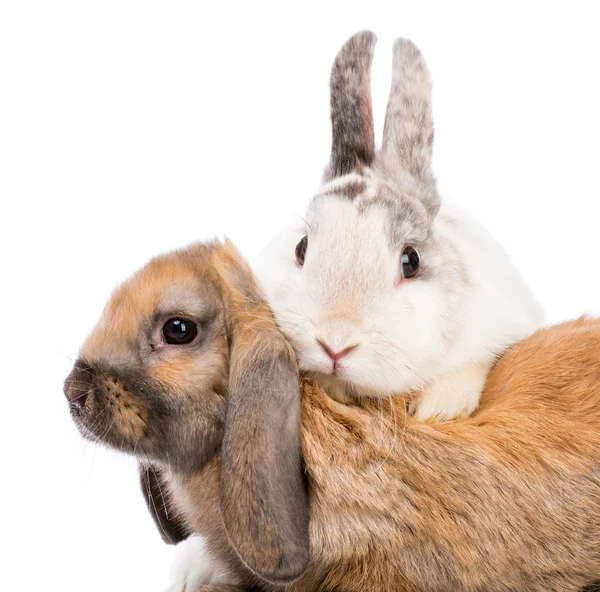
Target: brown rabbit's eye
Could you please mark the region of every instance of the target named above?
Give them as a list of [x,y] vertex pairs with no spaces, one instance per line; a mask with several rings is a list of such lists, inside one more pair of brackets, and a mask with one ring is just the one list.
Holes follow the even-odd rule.
[[296,246],[295,251],[296,260],[299,266],[302,266],[304,263],[308,242],[308,237],[305,235]]
[[187,344],[193,341],[197,334],[197,325],[190,321],[183,319],[175,318],[167,321],[162,328],[162,332],[165,342],[168,344],[180,345]]
[[420,258],[418,252],[412,246],[406,246],[401,257],[401,268],[402,278],[405,279],[413,278],[417,275],[420,265]]

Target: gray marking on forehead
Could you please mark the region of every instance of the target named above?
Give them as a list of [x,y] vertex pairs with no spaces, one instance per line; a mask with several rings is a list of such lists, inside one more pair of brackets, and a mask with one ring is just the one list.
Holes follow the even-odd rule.
[[432,231],[433,219],[421,201],[409,194],[398,191],[390,185],[384,182],[378,182],[374,192],[355,202],[360,213],[364,212],[373,207],[381,207],[385,213],[385,221],[382,229],[392,250],[400,248],[407,242],[414,246],[418,246],[427,240]]
[[391,250],[400,248],[405,244],[410,244],[415,247],[421,246],[428,238],[432,232],[432,221],[428,216],[426,211],[419,202],[409,198],[402,198],[392,201],[384,201],[388,213],[384,230]]
[[[385,236],[391,251],[399,249],[407,243],[417,248],[428,240],[432,233],[437,211],[430,209],[422,194],[431,188],[423,185],[411,175],[401,176],[403,183],[398,183],[398,177],[391,179],[378,167],[372,169],[364,166],[360,172],[356,171],[350,175],[331,181],[323,186],[321,191],[313,198],[313,202],[319,202],[326,198],[340,199],[354,205],[359,215],[365,214],[370,208],[379,207],[384,211],[384,220],[381,231]],[[317,231],[320,215],[317,210],[311,224],[311,229]]]
[[[353,204],[359,215],[363,215],[376,206],[384,211],[384,223],[381,231],[386,236],[388,244],[391,250],[396,250],[407,244],[417,247],[425,242],[431,234],[434,217],[421,200],[408,193],[399,191],[391,185],[379,178],[373,177],[369,178],[353,176],[345,182],[325,186],[323,191],[313,198],[313,203],[329,198],[342,200]],[[311,229],[317,232],[320,215],[317,210],[314,222],[311,220]]]
[[318,194],[315,198],[330,196],[335,196],[345,198],[351,201],[353,201],[367,190],[367,183],[363,180],[352,179],[347,182],[330,188],[326,188],[323,192]]

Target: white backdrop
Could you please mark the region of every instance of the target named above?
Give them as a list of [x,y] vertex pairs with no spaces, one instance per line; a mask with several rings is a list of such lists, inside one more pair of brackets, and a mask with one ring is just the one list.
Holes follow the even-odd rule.
[[391,63],[391,45],[395,36],[411,37],[426,55],[434,79],[435,163],[442,194],[472,210],[504,244],[554,321],[600,310],[600,179],[600,37],[593,2],[388,2],[276,2],[269,6],[255,2],[51,1],[19,0],[0,4],[0,162],[2,309],[2,388],[0,502],[3,546],[0,590],[157,591],[165,586],[172,549],[163,545],[144,507],[133,460],[83,442],[71,423],[61,386],[84,336],[91,329],[113,287],[153,255],[197,239],[226,234],[251,258],[292,214],[301,214],[318,182],[329,151],[328,75],[335,52],[351,33],[371,27],[380,38],[374,65],[373,89],[377,130],[381,131]]

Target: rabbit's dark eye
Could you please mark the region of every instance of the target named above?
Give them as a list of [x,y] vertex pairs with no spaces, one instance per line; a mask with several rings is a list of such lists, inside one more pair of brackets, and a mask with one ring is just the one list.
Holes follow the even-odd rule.
[[308,237],[304,236],[296,246],[295,251],[296,260],[299,266],[302,266],[304,263],[308,242]]
[[420,258],[418,252],[412,246],[406,246],[401,256],[401,268],[402,278],[407,279],[415,277],[417,275],[420,265]]
[[162,328],[162,332],[165,342],[168,344],[180,345],[187,344],[193,341],[197,334],[197,325],[189,320],[174,318],[167,321]]

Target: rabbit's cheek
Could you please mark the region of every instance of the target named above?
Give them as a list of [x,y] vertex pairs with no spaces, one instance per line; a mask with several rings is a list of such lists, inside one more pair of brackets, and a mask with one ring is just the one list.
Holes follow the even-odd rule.
[[157,361],[148,367],[145,372],[146,379],[152,383],[161,387],[165,392],[169,392],[171,396],[177,397],[177,393],[181,398],[191,392],[196,393],[207,391],[210,385],[217,384],[226,384],[228,363],[225,340],[221,338],[214,344],[208,345],[199,352],[192,355],[179,354],[175,357],[176,352],[169,356]]
[[104,377],[104,384],[108,406],[111,410],[114,421],[115,429],[126,439],[130,441],[136,441],[141,437],[146,435],[147,430],[148,410],[133,397],[129,388],[115,376],[108,375]]

